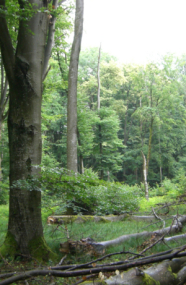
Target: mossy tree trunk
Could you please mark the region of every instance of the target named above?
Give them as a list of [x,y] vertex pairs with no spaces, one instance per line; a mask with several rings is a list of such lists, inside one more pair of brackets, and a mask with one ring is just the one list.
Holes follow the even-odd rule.
[[[8,243],[10,239],[16,241],[12,244],[16,245],[16,253],[27,255],[33,254],[40,247],[38,239],[42,245],[42,249],[45,244],[43,237],[43,232],[41,216],[41,193],[34,185],[33,189],[26,189],[20,182],[20,180],[25,180],[32,177],[38,177],[40,171],[39,166],[41,162],[42,143],[41,142],[41,109],[43,68],[47,41],[46,42],[49,24],[47,12],[37,12],[37,9],[43,8],[47,11],[47,1],[31,0],[25,2],[20,0],[19,3],[21,9],[28,9],[27,2],[29,2],[30,13],[34,11],[33,16],[29,19],[20,20],[17,42],[16,53],[14,51],[6,20],[2,12],[0,15],[0,43],[5,70],[8,78],[10,91],[8,124],[9,142],[10,164],[10,188],[9,211],[8,233],[5,242],[8,249]],[[0,0],[0,4],[6,10],[5,1]],[[33,246],[36,240],[36,247]]]

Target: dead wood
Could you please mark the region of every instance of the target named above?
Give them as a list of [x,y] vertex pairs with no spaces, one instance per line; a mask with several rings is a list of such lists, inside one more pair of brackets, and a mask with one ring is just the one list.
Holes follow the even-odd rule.
[[[130,268],[134,268],[143,265],[159,262],[165,260],[172,260],[170,261],[166,261],[166,267],[167,271],[171,272],[179,271],[186,260],[186,253],[184,250],[186,249],[186,245],[168,254],[158,256],[154,257],[149,256],[145,258],[141,258],[137,260],[120,265],[114,265],[102,267],[97,267],[89,269],[77,270],[67,271],[55,270],[50,267],[46,269],[39,269],[27,271],[16,275],[6,279],[0,282],[0,285],[7,285],[21,280],[25,280],[35,276],[44,276],[65,277],[71,277],[88,275],[93,274],[98,274],[101,272],[113,272],[117,271],[118,272],[122,270],[126,270]],[[156,280],[155,278],[159,277],[158,269],[151,269],[152,271],[148,271],[148,275],[150,276],[154,274],[155,276],[154,280]],[[106,279],[106,284],[127,284],[125,283],[115,283],[108,283],[109,278],[107,281]],[[184,269],[182,275],[180,272],[179,278],[183,277],[185,273]],[[162,283],[160,279],[160,284],[179,284],[177,283]],[[160,263],[159,268],[164,267]],[[144,283],[134,283],[136,284],[146,284]],[[140,278],[144,276],[142,275],[137,277]],[[135,277],[136,275],[136,269],[135,271]],[[171,271],[169,268],[170,265]],[[179,277],[174,278],[175,279]]]
[[186,221],[186,216],[181,216],[177,218],[175,215],[173,222],[171,226],[161,229],[150,232],[146,231],[144,231],[140,233],[135,233],[131,234],[123,235],[115,239],[107,241],[95,242],[91,242],[90,244],[99,252],[107,247],[112,246],[123,243],[132,238],[144,238],[154,236],[160,236],[158,237],[164,236],[168,234],[172,234],[178,232],[182,229],[182,223],[185,223]]

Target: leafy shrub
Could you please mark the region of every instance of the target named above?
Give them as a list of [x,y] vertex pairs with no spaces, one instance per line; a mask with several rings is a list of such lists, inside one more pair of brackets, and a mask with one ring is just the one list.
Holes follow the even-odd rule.
[[145,197],[140,200],[140,211],[143,212],[147,212],[152,210],[152,206],[153,208],[157,207],[157,205],[162,203],[162,204],[167,202],[167,200],[166,196],[156,196],[148,199],[150,200],[148,202]]
[[133,186],[129,186],[124,184],[114,182],[110,183],[111,182],[106,182],[105,185],[100,185],[96,187],[95,194],[97,198],[97,205],[96,209],[94,209],[95,214],[99,215],[104,214],[120,214],[137,209],[138,205],[138,198],[139,188],[137,185]]
[[82,175],[73,173],[63,168],[44,168],[42,171],[41,185],[43,192],[43,199],[44,205],[58,205],[58,212],[63,213],[67,210],[68,206],[69,207],[73,208],[74,213],[85,213],[89,214],[93,212],[93,208],[96,203],[96,198],[93,191],[90,187],[98,184],[98,180],[95,176],[92,179],[90,173]]
[[99,215],[104,214],[119,214],[136,209],[138,206],[138,194],[140,190],[138,186],[130,186],[119,183],[109,182],[102,181],[98,179],[98,175],[90,169],[86,170],[84,174],[78,174],[70,173],[65,169],[56,168],[50,169],[43,169],[41,182],[43,191],[43,197],[44,205],[58,205],[58,209],[57,212],[62,214],[66,211],[67,207],[73,207],[74,213],[91,214],[95,214]]
[[181,195],[185,194],[186,192],[186,174],[184,170],[182,169],[180,169],[179,172],[174,180],[175,183],[178,189],[178,194]]

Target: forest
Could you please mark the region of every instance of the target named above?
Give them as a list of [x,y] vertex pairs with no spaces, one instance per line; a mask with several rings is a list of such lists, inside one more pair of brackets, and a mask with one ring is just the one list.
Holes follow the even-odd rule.
[[0,155],[0,284],[119,284],[186,284],[186,246],[185,242],[186,206],[186,53],[180,56],[168,53],[143,65],[122,63],[114,56],[104,51],[101,46],[81,49],[83,25],[84,0],[54,0],[50,1],[38,0],[0,0]]

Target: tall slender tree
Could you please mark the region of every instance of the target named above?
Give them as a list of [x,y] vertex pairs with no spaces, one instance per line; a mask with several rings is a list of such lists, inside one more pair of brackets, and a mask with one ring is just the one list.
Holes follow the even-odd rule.
[[77,172],[77,115],[77,85],[78,69],[79,55],[81,46],[81,42],[83,29],[83,18],[84,4],[84,0],[76,0],[76,8],[75,21],[74,38],[72,46],[71,54],[69,71],[68,90],[68,94],[67,117],[67,168],[72,171]]
[[[0,101],[0,143],[2,144],[2,133],[3,123],[6,118],[7,118],[8,112],[6,109],[7,103],[8,105],[9,96],[7,92],[8,86],[8,81],[6,75],[5,77],[5,73],[3,65],[2,56],[1,59],[1,67],[0,65],[1,71],[1,84]],[[0,182],[2,179],[2,159],[3,155],[2,151],[0,151]],[[2,147],[2,145],[0,146]]]

